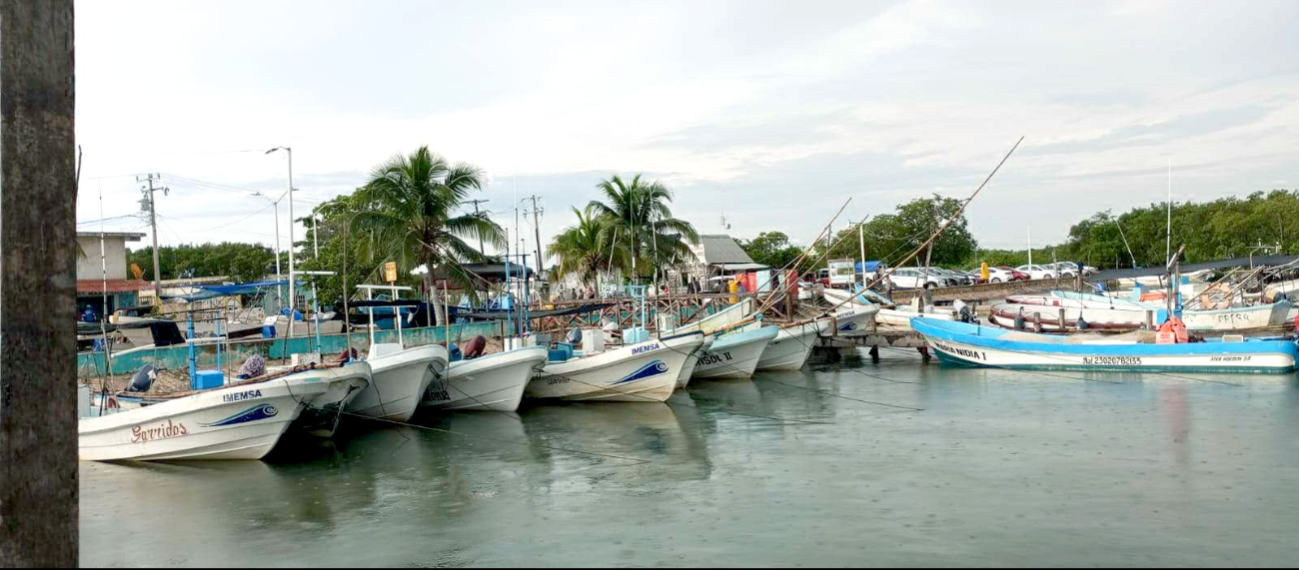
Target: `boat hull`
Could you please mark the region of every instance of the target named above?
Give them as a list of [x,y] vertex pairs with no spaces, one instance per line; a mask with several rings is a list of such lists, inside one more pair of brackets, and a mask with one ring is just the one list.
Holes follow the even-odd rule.
[[807,361],[816,343],[817,336],[824,330],[828,332],[832,330],[828,320],[820,320],[782,328],[778,334],[765,348],[756,366],[756,370],[800,370]]
[[880,311],[878,307],[849,304],[836,311],[833,315],[833,321],[835,329],[835,336],[846,337],[864,336],[873,333],[875,329],[875,317]]
[[348,404],[346,411],[352,414],[404,423],[413,416],[431,382],[445,372],[447,361],[447,348],[437,345],[426,345],[367,359],[372,371],[371,384]]
[[711,347],[703,351],[693,372],[693,379],[747,379],[752,377],[767,347],[779,334],[779,327],[766,326],[756,330],[733,333],[717,339]]
[[675,389],[677,378],[691,352],[704,342],[702,333],[696,333],[654,340],[562,362],[547,362],[541,371],[529,383],[525,393],[525,398],[573,401],[622,401],[627,402],[666,401]]
[[960,330],[917,323],[917,330],[923,335],[928,346],[945,362],[971,366],[1023,369],[1111,371],[1182,371],[1260,373],[1286,373],[1294,370],[1299,349],[1294,341],[1286,339],[1178,344],[1109,343],[1103,342],[1070,344],[1057,337],[1017,333],[1027,340],[1005,340],[1000,329],[965,325]]
[[443,411],[495,411],[512,412],[518,409],[527,386],[539,367],[546,362],[548,350],[543,347],[528,347],[450,363],[445,380],[436,380],[427,388],[419,408]]
[[321,380],[308,372],[262,383],[212,390],[136,409],[98,417],[80,419],[78,427],[80,460],[96,461],[135,460],[143,461],[184,460],[260,459],[270,452],[284,432],[307,405],[303,399],[313,399],[327,392],[332,382]]
[[696,369],[700,360],[704,354],[714,343],[714,338],[708,335],[705,339],[703,344],[691,353],[682,366],[677,378],[676,389],[685,389],[694,375]]

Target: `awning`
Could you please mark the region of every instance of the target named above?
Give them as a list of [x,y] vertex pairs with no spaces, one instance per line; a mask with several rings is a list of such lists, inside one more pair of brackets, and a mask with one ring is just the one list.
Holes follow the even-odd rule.
[[[225,296],[248,294],[255,294],[276,287],[288,287],[288,280],[280,281],[266,281],[226,285],[193,285],[188,287],[193,293],[178,295],[163,295],[164,298],[182,299],[190,301],[201,300]],[[302,281],[297,283],[302,286]]]
[[91,294],[104,292],[106,284],[108,293],[114,293],[133,292],[153,288],[150,282],[142,280],[124,280],[126,279],[115,280],[89,279],[89,280],[77,280],[77,290],[78,294]]
[[756,263],[730,263],[726,264],[717,264],[715,267],[725,271],[751,271],[769,269],[769,266]]

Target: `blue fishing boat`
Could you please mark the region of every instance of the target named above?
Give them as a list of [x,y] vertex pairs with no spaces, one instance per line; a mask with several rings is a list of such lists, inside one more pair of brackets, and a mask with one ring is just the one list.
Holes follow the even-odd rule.
[[1024,369],[1140,371],[1185,371],[1251,373],[1286,373],[1294,371],[1299,354],[1299,344],[1295,339],[1282,337],[1250,338],[1232,335],[1191,343],[1157,344],[1155,332],[1139,331],[1118,335],[1081,335],[1061,336],[1037,334],[956,322],[918,318],[912,320],[912,327],[923,336],[927,344],[944,362],[973,366]]

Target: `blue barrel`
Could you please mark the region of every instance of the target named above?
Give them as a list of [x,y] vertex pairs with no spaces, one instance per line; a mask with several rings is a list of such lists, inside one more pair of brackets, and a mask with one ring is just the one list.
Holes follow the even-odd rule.
[[276,334],[275,325],[263,325],[261,329],[262,333],[262,338],[267,339],[275,338]]

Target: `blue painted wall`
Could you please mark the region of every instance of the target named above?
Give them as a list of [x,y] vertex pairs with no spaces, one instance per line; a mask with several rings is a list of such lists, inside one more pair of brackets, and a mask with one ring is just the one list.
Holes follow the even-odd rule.
[[[316,337],[281,338],[266,340],[260,339],[231,342],[229,352],[223,349],[221,356],[222,365],[236,371],[238,365],[255,353],[267,358],[286,358],[292,354],[318,351],[326,354],[342,352],[348,345],[347,334],[320,335],[320,347],[316,343]],[[151,364],[162,369],[182,370],[188,368],[188,346],[182,345],[114,355],[112,374],[124,374],[133,372],[145,364]],[[461,342],[479,335],[499,338],[501,331],[500,323],[473,323],[450,326],[450,336],[453,342]],[[445,327],[420,327],[403,330],[404,344],[409,347],[445,342]],[[106,356],[101,352],[84,352],[78,354],[78,377],[91,377],[103,374]],[[199,346],[197,359],[199,368],[215,368],[217,359],[216,346]],[[351,333],[351,346],[362,351],[368,350],[370,333]],[[396,330],[375,332],[377,342],[397,342]]]

